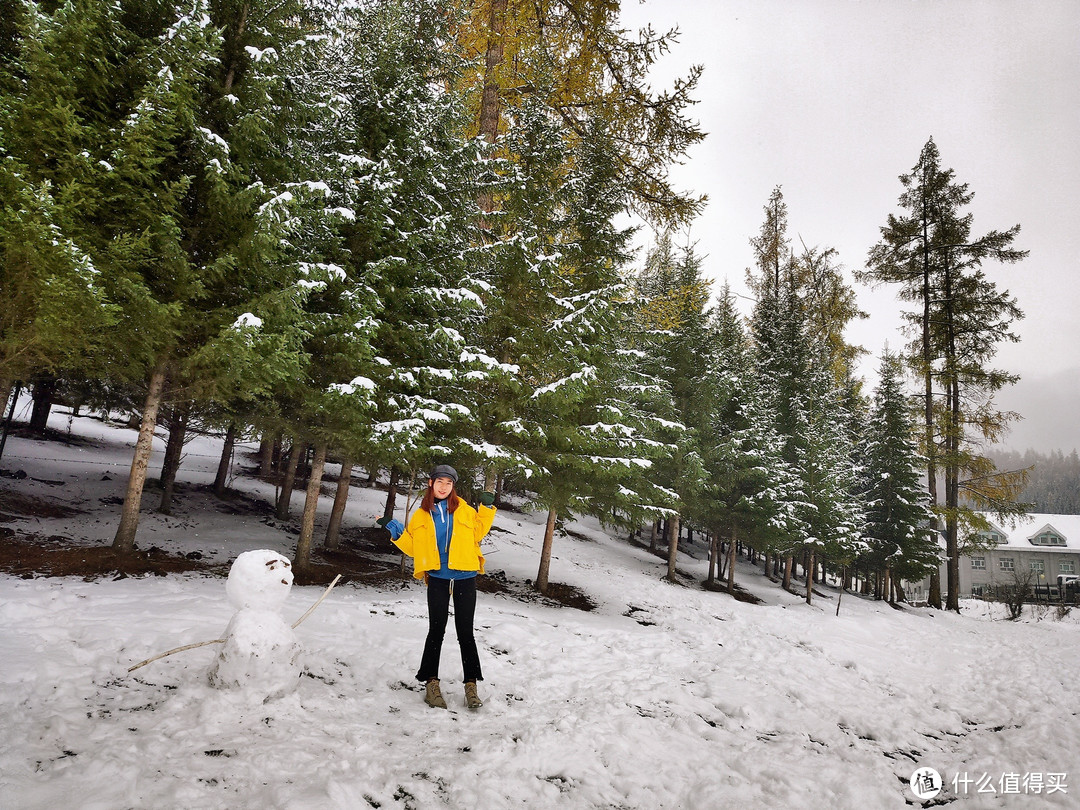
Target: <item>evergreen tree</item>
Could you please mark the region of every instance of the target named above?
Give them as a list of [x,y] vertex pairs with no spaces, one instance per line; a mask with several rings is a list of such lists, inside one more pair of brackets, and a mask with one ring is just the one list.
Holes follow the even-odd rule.
[[[323,156],[322,182],[326,185],[329,203],[342,217],[326,252],[312,251],[325,265],[309,264],[313,272],[327,266],[335,271],[309,299],[313,320],[307,343],[311,363],[302,400],[305,406],[296,419],[304,439],[336,448],[350,464],[356,459],[369,468],[389,467],[393,481],[407,472],[410,485],[419,472],[452,451],[453,437],[474,434],[471,374],[477,352],[469,340],[479,314],[479,293],[485,285],[470,259],[470,237],[475,228],[474,185],[479,156],[475,145],[461,139],[462,116],[459,101],[434,82],[453,70],[453,58],[444,53],[438,38],[439,6],[422,0],[401,1],[346,9],[330,41],[318,79],[326,88],[332,114],[319,134],[316,154]],[[390,486],[386,512],[393,512],[395,486]],[[345,500],[334,502],[338,519]],[[308,538],[306,517],[301,539]]]
[[918,452],[916,427],[903,387],[902,359],[886,351],[880,363],[879,382],[875,394],[863,450],[866,461],[866,539],[870,547],[863,560],[871,570],[889,571],[889,578],[898,585],[901,580],[918,581],[937,568],[939,561],[937,542],[938,534],[933,529],[933,516],[926,504],[927,498],[919,470],[924,462]]
[[[801,552],[807,569],[807,601],[811,599],[813,577],[817,562],[825,554],[838,563],[852,559],[858,548],[862,508],[858,500],[851,408],[856,398],[841,332],[852,310],[844,305],[831,312],[823,304],[847,300],[834,268],[804,268],[789,250],[786,232],[787,209],[777,188],[765,208],[765,220],[760,235],[751,241],[757,256],[757,275],[749,275],[758,296],[751,319],[756,373],[760,381],[763,413],[771,414],[779,440],[779,482],[762,502],[773,509],[770,531],[754,540],[764,551],[785,556],[784,587],[788,587],[795,553]],[[821,259],[816,251],[807,252],[814,261]]]
[[[709,372],[718,347],[709,327],[709,284],[701,275],[702,261],[691,245],[678,249],[673,246],[671,233],[663,233],[650,253],[637,283],[643,303],[639,317],[641,321],[641,344],[647,355],[646,368],[657,378],[663,380],[672,400],[663,415],[671,422],[667,439],[676,449],[653,471],[658,481],[678,497],[672,505],[684,511],[705,487],[704,446],[716,395]],[[680,516],[678,512],[668,517],[668,578],[674,582]]]
[[[955,181],[953,171],[942,167],[938,151],[932,139],[924,146],[913,172],[900,177],[905,189],[899,200],[905,216],[890,215],[879,242],[870,252],[864,277],[875,282],[899,283],[901,299],[920,303],[921,311],[908,316],[919,332],[908,360],[923,380],[924,399],[923,450],[927,457],[931,505],[944,523],[948,561],[948,609],[958,610],[959,540],[964,524],[979,525],[978,515],[960,505],[961,492],[1003,515],[1017,511],[1015,499],[1022,480],[999,472],[976,448],[980,440],[996,441],[1008,422],[1008,415],[992,408],[993,394],[1016,377],[988,367],[999,342],[1017,340],[1009,326],[1022,314],[1008,293],[998,291],[980,268],[986,259],[1014,264],[1027,254],[1012,247],[1020,226],[975,237],[972,233],[973,216],[963,210],[973,199],[968,187]],[[931,603],[940,606],[940,594],[931,582]],[[944,502],[938,498],[939,472],[944,480]]]
[[691,515],[695,522],[709,530],[712,536],[709,578],[711,582],[716,548],[721,537],[727,537],[728,557],[726,563],[728,592],[734,593],[734,563],[737,544],[752,537],[762,538],[770,534],[773,499],[787,472],[779,453],[779,442],[769,419],[761,419],[759,391],[754,377],[750,343],[739,317],[730,287],[725,284],[712,311],[710,329],[714,343],[704,392],[709,402],[708,423],[699,435],[703,469],[700,484],[691,501]]
[[86,220],[98,214],[107,166],[105,146],[114,140],[124,102],[123,78],[112,68],[133,46],[122,36],[116,8],[95,3],[72,3],[46,15],[39,7],[13,3],[4,5],[4,34],[0,52],[0,333],[0,384],[29,379],[36,374],[89,365],[118,317],[104,284],[99,259],[85,243]]

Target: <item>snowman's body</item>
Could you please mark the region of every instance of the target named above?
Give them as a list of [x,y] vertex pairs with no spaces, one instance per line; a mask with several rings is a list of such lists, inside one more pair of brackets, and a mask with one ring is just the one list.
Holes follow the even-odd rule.
[[241,553],[231,567],[226,589],[230,601],[237,610],[226,630],[224,645],[209,673],[210,683],[219,688],[243,690],[254,696],[267,700],[289,693],[296,687],[302,666],[301,661],[302,649],[292,628],[280,615],[280,609],[289,593],[293,579],[290,562],[275,551],[257,550]]

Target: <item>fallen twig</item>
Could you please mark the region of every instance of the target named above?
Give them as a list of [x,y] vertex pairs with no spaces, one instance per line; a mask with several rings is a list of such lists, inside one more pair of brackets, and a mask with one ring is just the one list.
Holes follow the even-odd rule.
[[292,625],[293,630],[308,617],[326,597],[335,586],[342,576],[338,574],[326,589],[318,600]]
[[148,664],[160,659],[176,653],[216,643],[224,643],[225,639],[215,639],[213,640],[190,644],[179,647],[145,660],[127,669],[129,673]]

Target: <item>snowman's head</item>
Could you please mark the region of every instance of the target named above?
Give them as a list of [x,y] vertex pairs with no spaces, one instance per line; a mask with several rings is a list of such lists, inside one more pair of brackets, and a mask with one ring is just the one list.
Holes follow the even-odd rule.
[[251,608],[260,609],[279,609],[289,594],[294,579],[290,561],[277,552],[269,550],[252,550],[240,554],[232,564],[226,585],[226,591],[231,604],[237,609]]

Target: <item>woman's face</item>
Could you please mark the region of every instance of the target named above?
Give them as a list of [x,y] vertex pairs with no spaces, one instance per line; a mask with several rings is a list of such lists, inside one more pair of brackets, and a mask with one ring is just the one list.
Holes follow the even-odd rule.
[[433,480],[431,484],[435,498],[440,500],[447,498],[453,489],[454,485],[452,479],[445,477],[440,477]]

